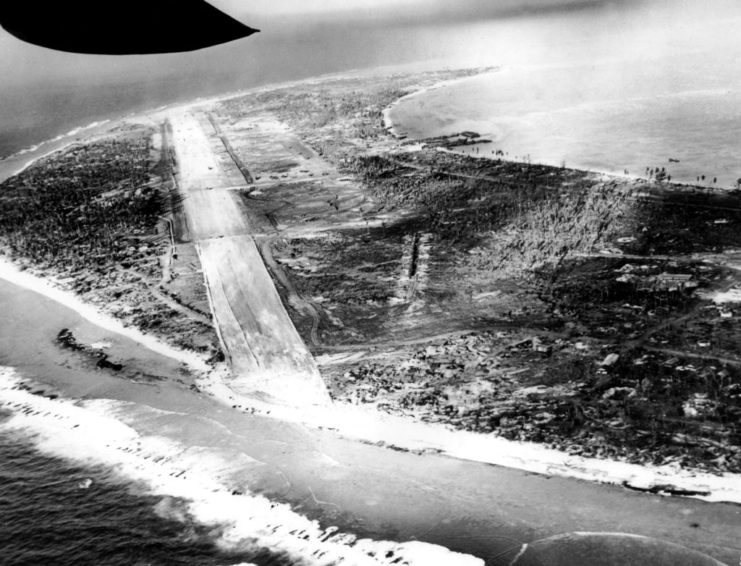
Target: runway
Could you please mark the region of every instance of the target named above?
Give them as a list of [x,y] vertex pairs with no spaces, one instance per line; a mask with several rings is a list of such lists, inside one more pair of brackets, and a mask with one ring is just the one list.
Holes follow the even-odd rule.
[[233,181],[223,169],[215,150],[220,141],[208,131],[211,127],[207,120],[201,120],[189,110],[170,113],[173,136],[172,142],[176,152],[179,188],[185,197],[184,203],[190,238],[196,243],[210,296],[215,323],[232,370],[228,384],[237,394],[256,396],[287,404],[322,404],[329,401],[328,394],[313,358],[295,328],[283,305],[253,239],[250,225],[239,204]]

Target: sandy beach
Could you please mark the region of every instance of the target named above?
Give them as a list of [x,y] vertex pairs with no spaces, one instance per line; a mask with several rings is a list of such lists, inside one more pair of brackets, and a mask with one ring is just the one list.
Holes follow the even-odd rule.
[[734,566],[741,555],[741,348],[741,76],[730,72],[741,54],[741,8],[732,0],[615,2],[607,0],[472,0],[464,6],[433,0],[295,0],[251,5],[227,0],[198,8],[252,34],[235,39],[187,20],[190,9],[152,15],[153,33],[130,33],[135,14],[87,14],[100,22],[74,37],[36,38],[33,9],[0,9],[0,37],[7,55],[0,107],[0,499],[4,503],[0,551],[9,564],[220,566]]
[[[157,292],[178,304],[207,281],[209,310],[219,331],[226,362],[181,349],[102,312],[50,278],[42,278],[3,259],[0,266],[6,300],[34,293],[55,304],[27,310],[26,333],[39,317],[39,337],[5,336],[1,342],[15,371],[3,370],[0,404],[10,411],[13,431],[34,431],[39,448],[51,455],[89,460],[90,442],[99,448],[93,463],[117,468],[158,496],[187,498],[189,512],[207,524],[230,522],[224,544],[241,544],[244,537],[295,555],[324,551],[341,562],[358,560],[357,549],[382,549],[415,563],[481,564],[477,556],[505,553],[513,560],[532,541],[568,531],[621,530],[687,545],[724,561],[735,555],[737,519],[730,504],[741,503],[738,474],[705,472],[685,466],[589,457],[546,445],[463,429],[457,411],[436,422],[425,422],[424,411],[382,402],[406,385],[395,386],[384,363],[403,371],[460,347],[482,360],[465,332],[441,324],[428,295],[441,281],[439,245],[423,217],[410,233],[393,231],[416,217],[410,204],[395,209],[379,187],[367,192],[363,183],[377,182],[343,150],[347,141],[370,148],[367,131],[374,131],[373,147],[394,152],[395,179],[423,178],[450,158],[450,173],[470,182],[489,179],[485,167],[500,167],[518,183],[519,165],[485,160],[457,161],[459,156],[424,150],[383,132],[390,102],[415,89],[404,83],[396,92],[368,95],[377,108],[360,124],[343,116],[320,127],[304,121],[312,112],[290,115],[294,87],[260,93],[269,103],[288,96],[283,112],[267,111],[243,96],[204,101],[137,118],[162,137],[153,149],[165,164],[170,150],[177,163],[176,184],[186,201],[169,213],[173,242],[170,271],[180,274]],[[539,347],[529,327],[514,332],[512,320],[491,325],[511,343],[527,342],[526,353]],[[618,182],[588,172],[559,172],[570,183]],[[79,352],[60,348],[55,336],[66,327],[83,347]],[[428,376],[440,371],[449,380],[464,368],[429,364]],[[98,352],[107,352],[115,369],[95,368]],[[416,88],[437,88],[439,75],[417,79]],[[582,502],[582,509],[564,513],[563,497]],[[34,342],[41,353],[31,365],[22,362]],[[472,406],[461,388],[446,395],[462,395],[461,415]],[[478,317],[483,310],[469,296],[464,303]],[[342,269],[354,279],[322,280]],[[485,302],[500,300],[501,292],[479,293]],[[380,528],[382,524],[406,525],[394,535]],[[337,401],[317,407],[326,397],[325,382]],[[20,320],[20,303],[9,310],[13,321]],[[369,79],[346,79],[351,90]],[[450,528],[431,528],[444,515]],[[190,313],[202,298],[181,304]],[[462,475],[477,479],[461,484],[450,479]],[[373,325],[391,313],[397,322]],[[245,497],[254,512],[244,515]],[[382,342],[373,333],[390,333]],[[711,543],[702,530],[714,532]]]
[[183,363],[198,371],[205,371],[208,367],[203,357],[191,352],[174,348],[155,337],[144,333],[135,328],[124,326],[121,321],[102,312],[94,306],[83,302],[74,294],[64,289],[52,280],[38,277],[26,271],[22,271],[14,264],[4,258],[0,258],[0,278],[10,283],[32,291],[50,299],[72,310],[93,324],[108,331],[124,336],[144,346],[152,351]]
[[[177,367],[153,354],[144,364],[124,353],[136,343],[79,319],[75,313],[42,297],[31,308],[21,306],[33,293],[3,282],[0,296],[12,321],[22,309],[32,331],[3,338],[3,348],[14,347],[6,362],[23,367],[22,373],[3,370],[0,388],[0,406],[15,416],[2,425],[21,434],[33,433],[37,447],[46,453],[116,469],[120,479],[135,479],[151,493],[185,498],[192,516],[209,525],[227,524],[223,544],[266,544],[298,556],[319,548],[352,563],[354,534],[364,540],[359,548],[395,549],[415,564],[442,559],[474,564],[469,552],[480,556],[512,552],[512,559],[523,544],[562,532],[577,530],[609,530],[619,523],[632,532],[679,542],[726,560],[735,552],[735,507],[660,496],[633,493],[622,488],[468,462],[439,454],[437,450],[409,452],[350,438],[326,428],[300,426],[288,415],[261,416],[248,410],[225,410],[225,401],[190,389],[188,380],[179,384]],[[135,376],[141,367],[156,367],[166,381],[152,382],[123,379],[115,373],[91,369],[82,358],[54,347],[51,339],[61,324],[92,341],[113,343],[117,357],[128,360],[126,374]],[[28,349],[42,350],[31,366],[23,363]],[[579,499],[580,508],[562,507],[561,501]],[[702,532],[688,524],[687,516],[704,527]],[[714,533],[714,544],[705,542],[707,529]],[[464,474],[472,480],[462,483],[455,480]],[[459,550],[453,555],[439,545]]]
[[428,452],[483,463],[501,466],[549,476],[553,475],[621,486],[627,484],[638,489],[650,490],[653,486],[663,486],[681,491],[698,492],[697,498],[708,501],[741,503],[741,492],[736,475],[720,476],[697,473],[669,467],[641,466],[574,457],[530,443],[520,443],[452,430],[448,427],[419,424],[359,407],[336,405],[315,410],[309,407],[297,408],[261,401],[253,396],[240,394],[239,387],[235,388],[230,371],[226,368],[209,368],[203,358],[190,352],[174,349],[156,338],[129,327],[125,327],[117,320],[104,314],[48,281],[19,270],[3,259],[0,263],[0,278],[8,282],[46,297],[72,310],[96,326],[134,341],[157,353],[187,365],[202,376],[197,382],[200,389],[222,402],[224,406],[237,407],[239,412],[256,413],[318,429],[326,428],[337,431],[341,436],[371,443],[393,446],[408,451]]
[[[545,474],[553,474],[649,490],[662,486],[669,490],[691,493],[710,501],[741,501],[734,476],[714,476],[687,471],[671,466],[643,466],[570,456],[535,444],[516,442],[453,430],[447,427],[421,424],[397,417],[385,416],[361,407],[337,405],[330,411],[294,410],[263,403],[254,398],[254,392],[269,393],[277,390],[272,375],[295,375],[295,368],[267,369],[260,386],[254,377],[255,368],[270,368],[269,359],[286,359],[283,354],[259,354],[260,362],[250,351],[261,340],[251,340],[249,349],[227,341],[226,346],[233,373],[253,376],[247,388],[253,395],[248,395],[226,368],[215,368],[202,382],[202,386],[230,406],[234,405],[317,427],[330,427],[347,436],[368,442],[383,442],[408,450],[432,451],[459,458],[505,466]],[[192,117],[204,108],[212,107],[217,101],[211,100],[167,111],[175,124],[175,145],[179,163],[188,165],[178,171],[182,190],[187,193],[186,208],[192,237],[198,238],[201,262],[213,255],[216,260],[205,263],[207,280],[218,281],[217,266],[234,265],[234,260],[223,261],[221,247],[232,245],[234,237],[246,237],[245,244],[254,245],[248,235],[250,227],[233,198],[236,193],[233,173],[223,173],[224,161],[210,152],[217,140],[207,138],[205,132],[209,126],[204,114],[199,121]],[[38,291],[73,308],[91,320],[135,339],[156,351],[187,363],[202,373],[207,368],[203,357],[169,347],[160,341],[130,328],[124,328],[118,321],[100,314],[74,297],[4,262],[2,271],[4,279]],[[229,299],[221,295],[214,297],[213,292],[224,286],[211,284],[211,304],[217,319],[223,321],[232,308]],[[304,347],[290,322],[284,322],[294,344],[278,348],[290,356]],[[222,340],[230,341],[241,334],[232,330],[226,322],[219,322]],[[263,266],[258,253],[254,250],[247,263]],[[426,87],[435,89],[458,83],[460,78]],[[235,325],[242,326],[240,315],[230,314]],[[265,311],[286,315],[282,306]],[[265,338],[270,350],[280,341]],[[309,379],[316,381],[319,374],[312,368]],[[160,114],[147,118],[155,121],[165,116]],[[387,107],[382,114],[388,121],[390,112]],[[225,223],[222,212],[232,211]],[[262,287],[273,288],[272,284],[264,281]],[[282,391],[297,391],[293,385]],[[306,392],[296,396],[305,401]],[[243,274],[234,280],[246,281]],[[232,100],[232,95],[218,101]],[[269,276],[263,271],[263,281]],[[303,350],[302,359],[309,354]]]

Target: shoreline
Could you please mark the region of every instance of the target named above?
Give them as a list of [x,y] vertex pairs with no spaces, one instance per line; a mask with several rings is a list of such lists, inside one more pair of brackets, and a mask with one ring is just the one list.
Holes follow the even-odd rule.
[[[383,122],[385,130],[399,141],[411,143],[424,144],[428,140],[447,136],[439,132],[436,136],[424,138],[414,138],[399,130],[400,124],[391,118],[392,111],[403,101],[423,96],[429,92],[485,76],[491,76],[506,70],[502,67],[497,67],[490,71],[474,77],[464,77],[442,82],[432,86],[414,91],[397,100],[383,111]],[[672,179],[671,181],[650,179],[635,173],[623,173],[616,171],[611,171],[602,167],[590,167],[575,161],[571,164],[567,163],[566,168],[572,170],[603,175],[613,178],[637,182],[647,182],[678,186],[720,193],[738,190],[733,186],[719,186],[701,185],[690,180],[685,181]],[[562,163],[550,162],[546,160],[537,160],[525,161],[509,156],[500,159],[514,163],[519,163],[531,165],[540,165],[557,168],[562,166]],[[440,150],[479,159],[495,160],[498,158],[483,154],[468,153],[452,148],[437,148]],[[474,147],[485,144],[471,143],[468,147]],[[482,133],[484,138],[490,134]],[[488,145],[495,145],[489,141]]]
[[327,429],[347,438],[396,450],[435,454],[457,459],[509,468],[547,476],[553,476],[623,487],[634,491],[693,498],[713,503],[728,503],[741,504],[741,476],[732,474],[717,475],[665,466],[640,465],[611,460],[570,456],[565,452],[548,448],[540,444],[507,440],[501,437],[457,430],[450,426],[420,422],[345,403],[334,402],[329,407],[300,409],[270,404],[240,396],[228,388],[217,372],[211,372],[198,386],[226,405],[248,412],[321,429]]
[[[272,417],[301,423],[314,427],[328,427],[340,434],[366,442],[379,443],[408,450],[439,453],[452,457],[508,467],[537,473],[619,485],[626,483],[638,490],[648,490],[653,487],[670,485],[680,491],[701,493],[692,496],[708,501],[729,501],[741,503],[741,487],[736,486],[737,476],[716,476],[671,468],[642,466],[613,461],[569,456],[565,453],[534,444],[511,441],[496,437],[453,430],[445,426],[424,424],[342,404],[335,404],[331,415],[311,410],[299,410],[262,403],[253,399],[239,398],[224,382],[223,368],[211,372],[204,380],[208,391],[230,407],[235,400]],[[71,308],[88,320],[106,329],[129,337],[154,351],[206,371],[209,367],[199,355],[166,345],[159,339],[124,325],[68,292],[53,285],[52,281],[22,271],[6,259],[0,258],[0,277],[12,283],[39,293]],[[179,108],[191,108],[244,96],[244,91],[187,103],[179,103],[123,119],[149,119],[168,110]],[[250,90],[246,93],[276,88],[272,85]],[[445,82],[429,88],[438,88],[446,83],[464,80],[463,78]],[[42,157],[37,157],[28,162],[27,168]],[[416,91],[406,96],[414,96],[424,91]],[[389,115],[384,111],[384,123]],[[493,456],[480,456],[488,452]]]
[[65,144],[46,153],[40,155],[30,160],[26,163],[19,169],[12,171],[8,178],[18,175],[22,173],[31,167],[37,162],[41,160],[51,156],[57,153],[62,152],[75,144],[80,142],[69,142]]
[[[134,458],[143,465],[144,480],[161,478],[173,482],[192,480],[219,481],[229,505],[248,521],[243,532],[252,534],[251,494],[262,493],[270,503],[286,504],[303,516],[318,520],[323,529],[336,525],[341,532],[375,540],[420,540],[484,557],[505,551],[510,543],[492,541],[484,547],[459,541],[458,536],[485,541],[501,536],[514,537],[521,544],[564,532],[591,530],[609,532],[629,527],[631,533],[682,544],[731,564],[735,547],[736,506],[632,493],[618,487],[531,473],[427,453],[410,452],[346,438],[328,429],[311,428],[227,408],[217,400],[175,380],[155,384],[129,383],[117,372],[97,370],[45,340],[46,369],[26,368],[20,356],[11,354],[4,365],[20,367],[16,374],[30,390],[18,391],[29,404],[19,406],[3,391],[1,403],[18,416],[19,434],[29,434],[27,424],[36,424],[51,435],[47,447],[66,459],[91,456],[90,441],[107,445],[123,458]],[[43,334],[52,339],[57,313],[67,318],[74,314],[51,302],[47,312],[54,314]],[[112,435],[122,425],[130,427],[144,443]],[[22,296],[34,301],[29,292],[4,284],[11,297]],[[455,521],[441,532],[428,533],[428,524],[446,524],[445,518]],[[560,508],[565,492],[581,505]],[[16,300],[13,319],[23,321],[24,307]],[[68,416],[57,409],[71,405],[82,409]],[[96,417],[107,417],[115,430],[91,420]],[[43,309],[35,308],[31,320],[47,319]],[[397,536],[396,525],[408,525],[415,530]],[[185,506],[199,493],[185,489]],[[129,345],[148,359],[157,359],[136,345]],[[91,340],[99,335],[93,327],[84,332]],[[279,471],[284,471],[293,488],[286,497],[288,484]],[[677,508],[695,512],[691,518],[677,512]],[[689,526],[690,519],[704,526],[700,531]],[[71,367],[54,368],[69,358]],[[78,451],[72,441],[77,438],[83,441]],[[168,439],[176,442],[179,448],[169,449]],[[277,516],[269,525],[286,523]],[[39,337],[32,327],[28,336]],[[103,466],[117,465],[105,459]]]
[[[473,77],[461,77],[459,78],[442,81],[431,86],[415,90],[398,99],[382,111],[384,129],[397,139],[406,139],[406,136],[399,133],[397,128],[390,116],[392,110],[402,102],[415,97],[423,95],[428,92],[463,82]],[[477,76],[493,75],[502,71],[502,67],[495,67],[489,69]]]
[[[610,180],[620,180],[635,183],[649,183],[661,186],[672,187],[678,187],[720,194],[737,190],[736,188],[722,187],[712,187],[694,184],[690,182],[674,181],[660,181],[652,180],[630,173],[622,173],[609,171],[604,169],[582,166],[577,163],[573,165],[566,165],[565,169],[588,174],[603,176]],[[384,123],[386,130],[398,140],[412,143],[421,148],[427,147],[426,140],[430,138],[420,139],[410,139],[398,134],[392,120],[384,115]],[[436,151],[474,159],[497,161],[497,159],[485,154],[464,153],[453,148],[435,147]],[[499,159],[508,163],[556,168],[561,168],[561,165],[544,161],[524,161],[511,158],[503,159]],[[480,144],[473,143],[465,147],[475,147]]]
[[13,284],[40,294],[73,310],[90,322],[106,330],[120,334],[137,342],[155,352],[189,365],[202,372],[197,382],[199,389],[219,401],[225,406],[279,420],[332,431],[340,436],[397,450],[441,455],[463,460],[493,465],[539,474],[620,486],[633,490],[690,497],[708,502],[741,504],[741,483],[737,474],[713,475],[668,467],[645,466],[616,461],[574,456],[533,443],[512,441],[499,437],[456,430],[446,425],[420,423],[410,419],[383,414],[375,410],[338,402],[322,408],[296,408],[264,402],[253,398],[241,397],[228,386],[225,378],[229,370],[225,367],[211,368],[196,354],[173,348],[154,337],[124,326],[117,320],[84,303],[72,294],[35,275],[23,272],[4,258],[0,258],[0,278]]
[[109,315],[104,313],[93,305],[82,301],[78,296],[56,284],[53,278],[43,278],[18,267],[4,256],[0,256],[0,278],[19,287],[33,291],[62,305],[74,311],[88,321],[105,330],[119,334],[136,342],[154,352],[180,362],[200,372],[207,371],[209,367],[204,358],[196,353],[175,348],[156,337],[129,326],[125,326],[122,322]]
[[140,120],[182,108],[186,108],[222,102],[248,95],[289,87],[295,85],[317,83],[327,80],[369,76],[381,76],[386,72],[403,72],[408,68],[426,67],[424,63],[407,63],[407,64],[355,69],[327,73],[306,79],[279,81],[214,95],[198,97],[187,101],[177,101],[154,107],[120,113],[115,113],[83,126],[77,126],[67,132],[61,133],[52,138],[44,139],[30,146],[24,147],[0,158],[0,182],[22,172],[35,162],[79,142],[71,140],[63,146],[33,157],[17,170],[3,171],[8,162],[19,160],[22,156],[35,153],[47,145],[59,142],[65,138],[87,133],[85,130],[105,127],[109,130],[129,120]]

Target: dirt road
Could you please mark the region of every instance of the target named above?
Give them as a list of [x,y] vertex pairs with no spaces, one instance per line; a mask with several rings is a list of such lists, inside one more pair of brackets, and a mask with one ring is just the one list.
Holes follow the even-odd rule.
[[233,180],[223,170],[215,149],[222,142],[214,135],[207,119],[187,111],[177,111],[170,115],[178,167],[178,181],[185,198],[185,208],[190,236],[197,245],[210,296],[214,319],[233,374],[229,386],[239,394],[260,396],[291,404],[322,404],[330,399],[313,358],[298,334],[283,305],[255,244],[249,223],[236,200]]

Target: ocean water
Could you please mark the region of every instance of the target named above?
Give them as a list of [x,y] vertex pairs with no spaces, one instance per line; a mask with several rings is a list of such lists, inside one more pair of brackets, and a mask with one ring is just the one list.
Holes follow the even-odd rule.
[[[648,168],[665,168],[675,181],[727,188],[735,187],[741,175],[741,91],[729,87],[707,88],[689,83],[681,90],[667,91],[654,84],[654,91],[634,89],[623,92],[593,92],[589,98],[561,98],[549,85],[566,83],[588,72],[588,68],[576,66],[555,70],[505,69],[498,73],[465,81],[406,99],[394,108],[390,116],[400,132],[417,139],[473,130],[492,142],[459,150],[486,155],[503,150],[512,159],[610,172],[644,176]],[[541,93],[537,98],[526,96],[530,92]]]
[[[331,482],[331,473],[312,482],[317,495],[309,486],[310,497],[319,507],[329,505],[338,510],[331,513],[311,511],[311,505],[303,505],[303,514],[287,503],[253,490],[257,484],[268,490],[274,473],[262,462],[232,448],[228,428],[196,413],[157,409],[145,404],[106,399],[68,399],[9,368],[0,368],[0,409],[7,417],[0,425],[0,457],[0,501],[4,502],[0,533],[1,564],[94,564],[115,565],[240,564],[262,566],[314,565],[319,566],[375,566],[444,564],[466,566],[484,566],[481,560],[469,554],[450,551],[444,546],[416,541],[397,542],[384,538],[395,533],[389,527],[371,531],[358,524],[349,532],[337,505],[323,502],[320,483]],[[279,473],[282,491],[292,489],[293,476],[299,472],[298,468]],[[332,526],[321,526],[316,517],[332,517]],[[282,446],[286,441],[268,440]]]
[[[293,22],[288,24],[275,23],[256,35],[241,41],[193,53],[158,56],[100,57],[60,53],[21,44],[0,30],[0,50],[6,58],[0,60],[0,83],[0,182],[24,167],[32,160],[90,135],[105,132],[107,122],[138,113],[192,100],[340,72],[372,69],[382,65],[394,70],[421,70],[461,64],[449,61],[445,46],[434,43],[435,30],[427,27],[346,25],[336,23],[305,25]],[[454,45],[459,30],[451,29],[451,41]]]
[[[612,8],[514,18],[395,26],[323,26],[287,34],[265,33],[241,44],[186,56],[119,60],[80,58],[30,51],[21,64],[42,69],[27,85],[19,79],[0,86],[0,155],[17,164],[100,128],[109,120],[140,110],[269,83],[392,63],[428,66],[502,66],[499,73],[428,93],[397,106],[395,118],[413,137],[471,129],[491,136],[494,147],[537,161],[639,173],[647,166],[665,165],[677,179],[693,179],[700,174],[716,176],[725,187],[741,176],[738,166],[740,93],[735,14],[699,14],[700,31],[682,27],[687,20],[666,11],[631,11]],[[0,326],[0,365],[15,366],[0,370],[0,399],[6,410],[0,421],[0,564],[214,564],[393,563],[400,555],[422,564],[478,563],[473,559],[434,545],[397,545],[394,528],[350,528],[318,503],[332,498],[350,507],[360,496],[338,491],[331,478],[347,473],[313,449],[303,447],[304,438],[292,432],[273,435],[297,437],[290,446],[273,438],[272,424],[256,429],[266,459],[294,450],[292,466],[313,465],[302,481],[314,487],[310,495],[288,493],[316,515],[371,538],[358,545],[354,534],[323,529],[314,520],[237,485],[259,485],[271,496],[291,485],[257,460],[233,458],[233,438],[223,424],[192,417],[215,407],[199,401],[172,401],[167,411],[155,406],[164,387],[155,383],[133,386],[121,379],[86,370],[55,352],[49,340],[62,327],[77,323],[46,310],[33,315],[34,332],[19,340],[32,315],[5,308]],[[404,541],[436,530],[453,510],[439,509],[404,485],[377,518],[382,526],[385,514],[394,514],[398,523],[409,525]],[[463,551],[478,544],[479,554],[495,555],[513,543],[459,541],[443,532],[436,541]],[[67,395],[52,400],[17,387],[37,380],[63,383]],[[382,478],[353,487],[375,510],[384,499],[370,495],[394,478]],[[28,311],[45,309],[38,300],[2,291],[6,301],[27,301]],[[462,537],[475,530],[491,534],[491,525],[466,524]],[[511,535],[500,523],[496,534]],[[681,160],[669,166],[668,157]]]
[[[309,23],[292,21],[285,23],[278,21],[248,39],[192,53],[157,56],[103,57],[60,53],[24,45],[10,38],[0,28],[0,51],[7,57],[0,61],[0,72],[8,81],[0,81],[0,161],[25,150],[26,155],[48,140],[61,137],[73,142],[79,135],[78,127],[172,104],[273,84],[294,81],[333,73],[374,68],[378,66],[402,66],[411,65],[411,69],[437,67],[429,62],[447,54],[443,45],[431,50],[424,46],[433,45],[434,29],[423,27],[327,23]],[[459,30],[451,30],[453,41]]]
[[726,188],[741,178],[741,121],[738,110],[741,97],[741,74],[737,72],[741,51],[741,5],[730,0],[715,0],[699,3],[688,0],[636,0],[629,2],[597,2],[585,9],[494,17],[482,8],[479,18],[463,17],[450,8],[448,17],[436,19],[422,13],[419,21],[348,22],[266,21],[262,32],[246,40],[195,53],[149,57],[92,57],[57,53],[19,45],[0,35],[0,47],[21,61],[20,65],[10,58],[0,65],[8,80],[0,85],[0,157],[16,156],[6,161],[19,162],[56,147],[42,142],[55,138],[58,144],[75,140],[81,133],[76,128],[146,109],[269,84],[358,69],[376,68],[417,70],[426,68],[500,66],[497,76],[469,81],[404,102],[393,114],[403,130],[414,137],[449,133],[465,126],[494,139],[493,148],[536,161],[639,174],[649,167],[670,166],[677,180],[690,181],[704,174]]
[[[335,434],[228,408],[209,396],[207,387],[196,393],[188,384],[192,378],[177,361],[151,352],[130,339],[93,325],[71,310],[37,294],[0,280],[0,478],[0,564],[168,565],[177,564],[364,566],[418,565],[475,566],[510,563],[524,543],[569,531],[630,531],[691,546],[732,564],[737,556],[739,517],[736,507],[645,496],[614,487],[546,477],[443,457],[405,453],[344,439]],[[125,367],[119,372],[101,370],[86,355],[62,349],[53,340],[61,328],[69,328],[82,342],[99,344]]]
[[180,502],[136,493],[137,485],[127,484],[103,468],[74,465],[62,459],[43,455],[34,448],[31,439],[18,434],[0,432],[0,541],[0,563],[9,566],[69,565],[102,564],[114,566],[136,566],[185,565],[222,566],[241,564],[287,564],[284,560],[265,553],[228,552],[218,548],[209,529],[194,522],[175,520],[164,515],[161,510],[182,507]]
[[[501,53],[499,72],[470,79],[405,98],[389,114],[398,131],[416,139],[474,130],[492,143],[459,151],[489,156],[500,149],[511,159],[641,176],[649,169],[662,168],[676,181],[721,188],[734,188],[741,179],[741,75],[737,71],[741,53],[741,40],[735,30],[740,22],[739,9],[714,11],[718,3],[710,2],[707,11],[687,10],[677,1],[676,9],[578,13],[567,17],[522,19],[511,22],[509,29],[491,29],[489,51]],[[476,34],[472,40],[481,47],[487,41]]]
[[[465,517],[464,510],[437,509],[418,494],[394,485],[398,477],[336,461],[330,454],[383,450],[339,439],[324,439],[302,427],[231,410],[205,393],[195,393],[184,380],[191,379],[177,361],[152,353],[128,339],[95,326],[61,305],[0,280],[0,430],[0,564],[93,564],[97,565],[248,564],[257,566],[340,565],[442,564],[480,566],[481,561],[463,551],[478,544],[445,532],[439,517]],[[60,348],[53,340],[60,328],[70,328],[83,342],[106,344],[107,351],[125,365],[121,372],[100,371],[87,357]],[[482,539],[491,553],[512,546],[511,538]],[[375,453],[375,465],[398,456]],[[410,525],[403,533],[391,522]],[[426,510],[418,520],[415,508]]]

